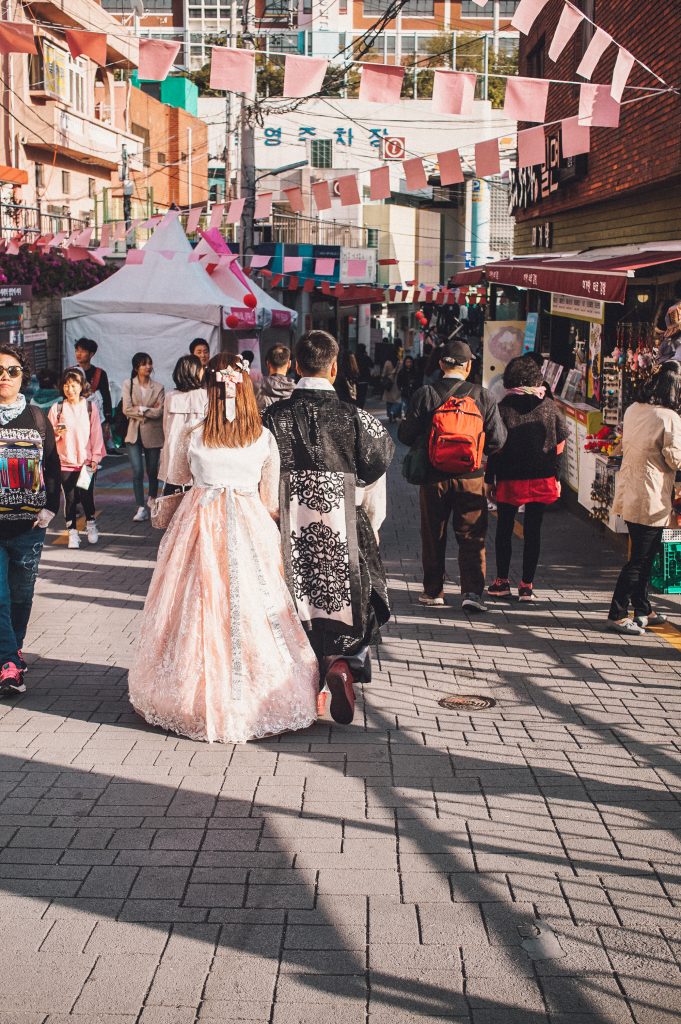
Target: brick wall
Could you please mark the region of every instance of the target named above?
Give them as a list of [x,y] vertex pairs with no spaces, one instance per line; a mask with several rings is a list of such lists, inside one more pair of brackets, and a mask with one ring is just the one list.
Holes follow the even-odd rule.
[[[620,129],[592,128],[592,145],[587,176],[527,211],[518,211],[518,223],[539,217],[548,218],[560,212],[627,195],[681,178],[681,95],[651,98],[622,107]],[[632,0],[597,0],[595,19],[598,25],[670,84],[679,85],[679,39],[681,35],[681,4],[676,0],[658,0],[653,4]],[[548,60],[548,51],[564,0],[550,0],[528,37],[521,37],[521,74],[528,74],[527,57],[544,41],[546,49],[544,77],[574,81],[584,46],[583,32],[579,29],[556,64]],[[551,85],[547,121],[554,121],[578,113],[579,87]],[[617,52],[612,44],[599,63],[592,79],[593,83],[610,83]],[[636,64],[627,84],[639,86],[658,86],[655,78]],[[634,94],[627,89],[624,99],[630,99]]]

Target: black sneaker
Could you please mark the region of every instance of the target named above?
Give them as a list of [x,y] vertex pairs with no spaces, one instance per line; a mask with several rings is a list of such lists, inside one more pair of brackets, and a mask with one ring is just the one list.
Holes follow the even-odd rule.
[[462,603],[462,607],[464,610],[475,611],[483,613],[487,611],[487,608],[484,602],[483,596],[473,593],[467,593],[463,595]]
[[529,603],[534,601],[535,597],[532,584],[526,584],[522,581],[518,589],[519,602]]
[[494,582],[488,586],[487,590],[490,596],[499,597],[509,597],[511,594],[510,584],[508,579],[496,578]]

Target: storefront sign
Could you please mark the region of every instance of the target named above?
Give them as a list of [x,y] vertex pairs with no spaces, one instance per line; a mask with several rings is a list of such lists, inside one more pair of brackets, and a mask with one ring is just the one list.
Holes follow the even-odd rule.
[[531,233],[531,243],[534,248],[540,248],[551,249],[553,244],[553,224],[549,220],[532,226]]
[[361,248],[341,247],[340,254],[340,282],[344,284],[372,284],[376,282],[377,259],[377,250],[373,248]]
[[525,332],[523,343],[522,354],[531,353],[535,351],[539,322],[539,314],[535,312],[531,312],[527,316]]
[[604,324],[604,317],[605,303],[601,300],[556,293],[551,293],[551,314],[556,316],[574,319],[596,324]]
[[586,174],[587,157],[562,158],[560,135],[560,130],[556,128],[546,136],[546,164],[525,168],[511,170],[510,213],[527,209],[546,200],[565,185],[582,178]]
[[0,285],[0,303],[6,303],[25,302],[30,300],[32,296],[32,287],[24,285]]

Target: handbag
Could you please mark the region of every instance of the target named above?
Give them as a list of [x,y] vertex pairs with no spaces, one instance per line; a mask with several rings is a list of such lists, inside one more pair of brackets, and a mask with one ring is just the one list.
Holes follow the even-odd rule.
[[151,527],[162,530],[167,529],[183,498],[190,485],[186,485],[172,494],[158,497],[153,500],[150,506]]
[[402,465],[402,474],[409,484],[420,485],[424,484],[428,481],[430,466],[427,445],[427,438],[421,438],[412,446],[405,456]]
[[129,422],[123,411],[123,404],[121,399],[117,405],[114,411],[112,419],[112,433],[115,446],[119,449],[125,442]]

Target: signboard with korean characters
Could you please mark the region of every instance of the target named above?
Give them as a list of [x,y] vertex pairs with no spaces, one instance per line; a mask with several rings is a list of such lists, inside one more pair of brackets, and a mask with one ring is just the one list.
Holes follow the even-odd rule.
[[372,284],[376,282],[377,260],[377,250],[372,248],[363,248],[341,247],[340,254],[340,283],[347,284]]
[[596,324],[604,324],[605,303],[601,300],[581,296],[581,297],[557,293],[551,293],[551,315],[574,319]]

